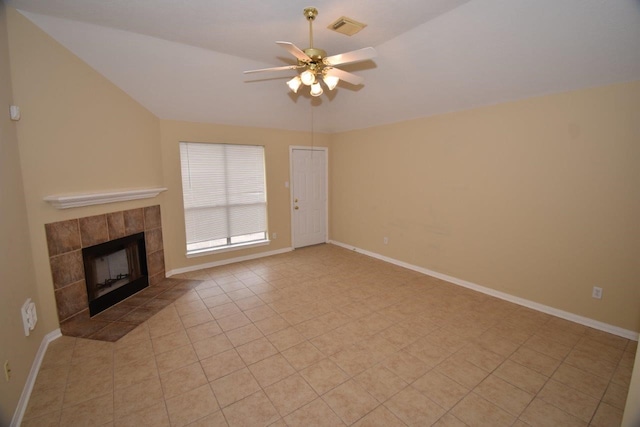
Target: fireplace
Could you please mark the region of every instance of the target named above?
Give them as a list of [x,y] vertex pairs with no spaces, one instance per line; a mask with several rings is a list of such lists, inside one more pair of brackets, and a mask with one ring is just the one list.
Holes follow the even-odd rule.
[[145,240],[144,232],[139,233],[82,249],[83,260],[90,316],[93,316],[123,300],[137,292],[149,286],[146,258]]
[[[122,322],[141,318],[141,310],[123,317],[134,305],[165,289],[166,283],[160,205],[146,207],[114,212],[45,224],[45,228],[57,313],[63,335],[84,337],[100,336],[112,320]],[[88,283],[95,274],[96,290]],[[85,257],[87,253],[95,259],[87,265]],[[100,311],[106,308],[103,304],[115,304],[112,310]],[[124,285],[123,279],[130,279],[134,284]],[[102,273],[111,265],[108,275]],[[127,269],[121,267],[126,258]]]

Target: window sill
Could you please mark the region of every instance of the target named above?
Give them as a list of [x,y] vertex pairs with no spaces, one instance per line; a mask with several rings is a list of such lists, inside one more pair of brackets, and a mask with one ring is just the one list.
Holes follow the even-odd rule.
[[192,258],[233,251],[250,248],[269,245],[271,241],[267,240],[262,240],[253,242],[237,244],[218,248],[210,248],[198,250],[189,251],[185,254],[187,258]]

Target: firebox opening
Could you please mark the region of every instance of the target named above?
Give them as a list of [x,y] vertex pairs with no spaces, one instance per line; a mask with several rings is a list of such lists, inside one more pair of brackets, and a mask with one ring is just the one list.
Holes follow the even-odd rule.
[[82,249],[90,315],[93,316],[125,299],[139,291],[149,286],[144,233],[143,232]]

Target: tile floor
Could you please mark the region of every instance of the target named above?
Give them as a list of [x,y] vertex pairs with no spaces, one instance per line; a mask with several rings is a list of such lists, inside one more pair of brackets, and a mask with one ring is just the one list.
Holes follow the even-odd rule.
[[182,277],[204,280],[196,289],[191,290],[115,343],[68,337],[59,338],[49,346],[24,417],[23,426],[267,426],[429,426],[619,426],[631,375],[637,343],[478,293],[328,244],[267,258],[187,274]]

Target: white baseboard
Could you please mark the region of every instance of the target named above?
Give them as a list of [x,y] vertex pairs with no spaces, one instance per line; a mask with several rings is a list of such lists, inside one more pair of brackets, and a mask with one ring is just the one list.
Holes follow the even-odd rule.
[[245,261],[276,255],[284,253],[290,252],[294,249],[292,247],[288,247],[282,249],[238,257],[192,266],[180,268],[170,270],[166,272],[166,276],[170,277],[177,274],[185,273],[230,264]]
[[552,307],[502,292],[454,277],[388,257],[340,242],[334,241],[330,241],[330,243],[386,262],[428,275],[457,285],[483,293],[507,301],[548,314],[619,336],[638,342],[639,336],[638,332],[632,331]]
[[12,427],[17,427],[21,425],[36,379],[49,344],[58,338],[62,336],[60,329],[57,329],[44,336],[31,367],[29,374],[10,425]]

